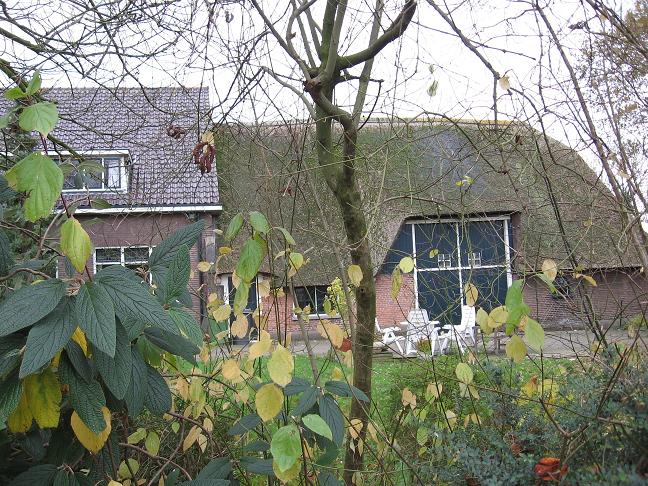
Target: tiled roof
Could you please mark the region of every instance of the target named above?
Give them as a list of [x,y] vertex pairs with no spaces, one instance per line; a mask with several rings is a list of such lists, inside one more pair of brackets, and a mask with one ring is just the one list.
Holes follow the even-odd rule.
[[[111,90],[99,88],[62,89],[54,88],[44,92],[42,97],[57,102],[61,120],[54,132],[55,136],[78,151],[120,149],[129,151],[131,159],[128,190],[123,192],[110,191],[91,194],[105,199],[114,206],[201,206],[219,204],[218,184],[215,169],[210,173],[202,174],[192,162],[192,150],[206,127],[209,98],[208,89],[192,88],[122,88]],[[178,141],[166,133],[170,124],[187,130],[186,135]],[[87,194],[83,191],[68,193],[70,199]]]

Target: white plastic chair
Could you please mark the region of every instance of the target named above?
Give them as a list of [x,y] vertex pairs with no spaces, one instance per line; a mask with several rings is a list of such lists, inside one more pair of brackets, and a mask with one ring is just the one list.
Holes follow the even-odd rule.
[[436,326],[439,322],[429,320],[427,310],[423,309],[414,309],[408,313],[407,321],[402,324],[407,326],[406,337],[406,343],[405,356],[409,356],[419,353],[417,346],[422,341],[429,340],[430,344],[430,349],[431,355],[434,355],[438,338],[438,329]]
[[378,322],[378,320],[376,317],[375,322],[376,332],[382,335],[381,340],[374,342],[374,347],[378,346],[382,348],[390,345],[395,343],[400,353],[403,354],[403,350],[400,343],[405,337],[395,335],[402,329],[396,326],[384,328],[381,328]]
[[465,351],[465,346],[468,340],[472,341],[472,345],[475,345],[475,331],[476,319],[475,308],[471,306],[461,305],[462,314],[461,323],[458,325],[446,325],[442,327],[440,332],[445,333],[439,337],[442,341],[440,347],[442,352],[444,352],[446,348],[452,341],[456,341],[458,347],[462,353]]

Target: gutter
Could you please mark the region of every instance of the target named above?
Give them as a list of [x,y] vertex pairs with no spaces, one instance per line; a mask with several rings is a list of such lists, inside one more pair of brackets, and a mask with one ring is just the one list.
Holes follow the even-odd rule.
[[215,213],[222,212],[224,206],[219,205],[202,205],[180,206],[145,206],[123,207],[115,207],[103,209],[87,208],[79,208],[74,211],[75,214],[104,215],[107,214],[119,214],[123,215],[132,214],[155,213],[183,213],[192,212]]

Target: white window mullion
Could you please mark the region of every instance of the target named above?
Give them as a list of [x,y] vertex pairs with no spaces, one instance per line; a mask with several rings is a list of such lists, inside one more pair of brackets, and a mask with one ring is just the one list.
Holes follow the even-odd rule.
[[414,263],[414,282],[415,304],[415,309],[419,309],[418,281],[418,272],[417,257],[416,246],[415,229],[415,225],[411,223],[412,247],[412,255]]
[[461,257],[461,250],[459,232],[459,224],[458,222],[454,224],[455,226],[456,236],[457,254],[458,264],[459,286],[461,305],[464,305],[463,286],[462,268]]

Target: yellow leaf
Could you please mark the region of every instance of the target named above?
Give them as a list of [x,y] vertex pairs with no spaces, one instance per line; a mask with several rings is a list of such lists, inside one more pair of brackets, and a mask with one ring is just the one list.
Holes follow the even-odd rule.
[[255,401],[258,414],[264,422],[266,422],[274,418],[281,410],[283,405],[284,397],[282,390],[277,386],[273,384],[266,384],[257,391]]
[[344,331],[338,326],[327,320],[319,322],[317,327],[319,334],[323,337],[329,339],[334,348],[339,348],[342,344],[343,340],[345,336]]
[[219,254],[220,255],[226,255],[232,252],[232,248],[225,246],[221,247],[220,246],[218,250]]
[[112,480],[108,482],[107,486],[122,486],[124,485],[120,482],[113,480]]
[[249,353],[248,360],[251,361],[265,354],[270,350],[271,346],[271,342],[268,331],[261,331],[261,339],[255,343],[251,345]]
[[350,420],[350,423],[348,427],[348,432],[352,439],[356,439],[359,437],[360,433],[363,428],[363,424],[361,419],[355,418]]
[[80,346],[83,351],[85,356],[88,357],[89,355],[88,347],[86,338],[84,332],[78,326],[74,332],[72,336],[72,340],[76,342]]
[[[343,357],[342,360],[345,365],[346,366],[350,368],[354,367],[353,366],[353,357],[352,350],[345,351],[347,352],[342,353]],[[348,378],[351,379],[351,377]]]
[[211,433],[213,430],[213,426],[214,428],[213,422],[210,418],[206,417],[205,417],[203,421],[203,427],[206,431]]
[[361,282],[363,278],[363,274],[362,270],[359,265],[354,264],[349,266],[347,270],[348,276],[352,284],[357,287],[360,286]]
[[549,280],[553,282],[556,278],[558,269],[557,264],[554,260],[550,259],[545,259],[542,264],[542,272]]
[[179,377],[176,382],[176,386],[175,387],[178,393],[183,400],[188,400],[189,394],[189,384],[185,377]]
[[429,383],[426,390],[426,396],[428,400],[433,399],[438,399],[440,395],[442,392],[443,387],[441,383]]
[[473,307],[478,299],[478,290],[475,285],[471,283],[467,283],[464,287],[464,296],[466,305]]
[[401,270],[399,267],[395,267],[392,273],[391,282],[391,296],[392,300],[397,300],[398,296],[399,296],[402,285],[403,279]]
[[227,304],[224,304],[219,307],[213,312],[213,318],[217,321],[223,321],[228,319],[230,315],[231,311],[231,307]]
[[478,326],[479,326],[483,333],[488,335],[492,333],[493,330],[488,325],[489,314],[485,310],[480,307],[477,311],[476,316],[476,322]]
[[594,278],[588,275],[578,273],[574,273],[574,277],[577,278],[581,278],[586,281],[589,285],[593,286],[597,286],[597,283]]
[[239,338],[245,338],[247,335],[249,327],[248,320],[246,316],[240,313],[232,324],[230,328],[232,335]]
[[201,272],[208,272],[211,268],[212,264],[210,262],[204,261],[202,261],[197,264],[197,269]]
[[202,363],[208,363],[210,358],[210,350],[208,345],[204,344],[201,348],[199,355],[199,358]]
[[207,444],[207,440],[208,440],[206,436],[202,434],[201,433],[198,437],[198,445],[202,452],[204,453],[206,449]]
[[154,431],[150,431],[147,436],[145,440],[145,447],[148,452],[153,455],[157,456],[159,451],[160,445],[160,438],[158,434]]
[[278,344],[267,364],[268,371],[271,379],[277,384],[283,387],[287,385],[291,381],[294,368],[294,362],[293,357],[289,350]]
[[270,294],[270,280],[266,279],[262,279],[264,280],[259,280],[257,284],[257,290],[259,297],[264,298],[268,297]]
[[32,414],[40,428],[52,428],[57,426],[59,421],[61,398],[62,398],[60,384],[57,377],[52,370],[48,368],[40,374],[29,375],[23,382],[26,399]]
[[72,413],[71,420],[71,426],[77,438],[86,449],[92,453],[95,454],[101,450],[109,436],[111,431],[111,415],[109,409],[106,407],[102,407],[102,413],[106,426],[104,430],[97,435],[86,426],[75,411]]
[[507,74],[503,76],[498,79],[498,83],[499,85],[502,90],[506,91],[510,89],[510,80]]
[[241,281],[240,277],[235,273],[233,273],[232,276],[232,281],[234,288],[238,289],[239,285],[240,285]]
[[200,434],[200,428],[195,424],[190,430],[183,442],[182,449],[185,453],[195,442]]
[[224,378],[230,381],[234,381],[240,378],[241,372],[239,365],[237,361],[232,359],[227,359],[223,364],[221,369]]
[[249,391],[247,388],[235,393],[235,399],[240,402],[246,405],[249,399]]
[[297,460],[291,467],[284,471],[279,468],[274,460],[272,465],[275,476],[284,484],[298,477],[300,473],[301,469],[301,460]]
[[304,258],[302,254],[297,252],[290,252],[289,256],[288,254],[288,259],[291,265],[293,271],[298,271],[304,264]]
[[504,306],[499,306],[492,310],[488,317],[487,326],[491,329],[495,329],[505,324],[508,317],[508,312]]
[[214,293],[210,293],[208,296],[207,301],[208,299],[208,303],[210,303],[214,302],[219,299],[219,298],[218,294]]
[[134,474],[136,475],[139,470],[140,466],[139,462],[135,458],[130,458],[126,461],[122,461],[119,466],[118,471],[118,477],[121,479],[125,479],[124,486],[131,484],[130,480]]
[[331,375],[331,380],[342,381],[345,379],[344,375],[342,371],[339,367],[335,367],[332,372]]
[[88,234],[77,219],[71,217],[61,226],[60,235],[60,242],[61,250],[68,258],[74,267],[79,272],[83,272],[87,261],[92,253],[92,246],[90,238]]
[[403,407],[411,406],[409,407],[413,410],[416,406],[416,395],[414,394],[407,387],[403,389],[402,394],[402,401]]
[[445,412],[447,422],[449,423],[450,427],[452,427],[456,424],[457,420],[457,416],[455,412],[451,410],[446,410],[446,414]]
[[203,387],[204,381],[202,377],[195,376],[191,378],[191,383],[189,389],[189,399],[193,402],[198,402],[202,395],[203,391]]
[[516,363],[520,363],[523,361],[526,354],[526,347],[523,341],[519,336],[514,334],[506,345],[506,355],[510,358]]
[[407,273],[411,272],[414,268],[414,262],[412,258],[408,256],[402,258],[399,263],[398,266],[401,270],[403,273]]
[[24,433],[28,431],[32,425],[33,417],[26,396],[24,389],[23,390],[17,407],[7,419],[7,425],[10,431],[16,433]]

